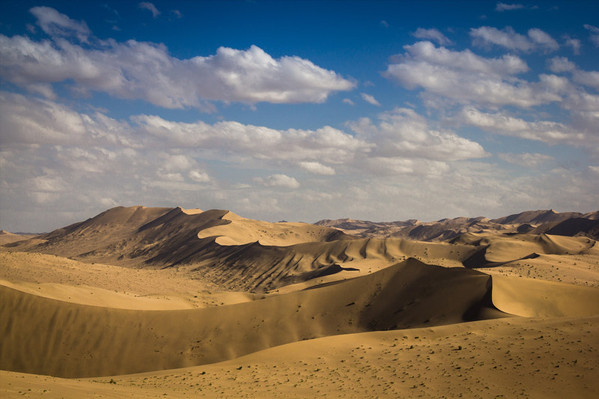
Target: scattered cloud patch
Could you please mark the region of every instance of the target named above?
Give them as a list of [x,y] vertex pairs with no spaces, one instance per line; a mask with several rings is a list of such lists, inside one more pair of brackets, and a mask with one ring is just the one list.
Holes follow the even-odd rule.
[[539,50],[547,52],[552,52],[559,49],[559,45],[555,39],[545,32],[537,28],[532,28],[528,30],[527,36],[516,33],[510,26],[500,30],[494,27],[484,26],[477,28],[471,28],[470,35],[473,40],[473,45],[481,47],[489,47],[494,45],[517,51],[528,52]]
[[[193,107],[205,111],[215,111],[212,101],[235,102],[254,104],[261,102],[278,103],[322,103],[334,92],[352,90],[356,85],[332,71],[321,68],[309,61],[296,56],[285,56],[275,59],[255,45],[244,51],[221,46],[214,55],[180,59],[171,56],[164,45],[132,40],[120,43],[113,40],[101,41],[93,48],[85,47],[55,37],[51,40],[36,41],[24,36],[8,37],[0,34],[0,76],[14,84],[25,87],[40,84],[51,85],[58,82],[72,81],[79,92],[100,91],[123,99],[141,99],[164,108],[177,109]],[[53,9],[35,8],[42,27],[53,35],[58,34],[65,35],[68,29],[77,33],[82,41],[89,30]]]
[[566,35],[565,40],[565,45],[571,48],[573,53],[573,54],[578,55],[580,54],[581,46],[581,41],[578,39],[572,38]]
[[299,166],[305,170],[315,174],[322,175],[335,175],[335,169],[331,167],[316,161],[302,161],[304,162],[299,162]]
[[153,18],[157,18],[161,13],[160,12],[153,3],[149,2],[141,2],[138,4],[139,8],[147,10],[151,12],[153,17]]
[[587,24],[584,24],[584,28],[587,29],[590,33],[589,40],[593,43],[595,47],[599,47],[599,27]]
[[283,174],[274,174],[264,178],[256,178],[255,181],[259,184],[263,185],[267,187],[279,187],[292,189],[296,189],[300,187],[300,183],[294,178]]
[[50,7],[34,7],[29,10],[37,18],[37,23],[44,32],[49,36],[58,38],[63,37],[75,37],[81,42],[87,43],[91,32],[86,23],[82,21],[76,21],[61,13]]
[[451,40],[449,39],[442,33],[438,30],[433,28],[429,29],[419,28],[411,35],[417,38],[427,40],[431,40],[436,42],[440,45],[445,46],[453,44]]
[[381,106],[381,104],[371,95],[365,93],[361,93],[361,96],[363,100],[372,105],[379,106]]
[[460,124],[474,126],[478,127],[497,134],[522,138],[530,140],[535,140],[544,142],[550,144],[557,144],[561,143],[580,146],[583,146],[589,143],[590,136],[581,131],[574,131],[571,126],[565,124],[552,121],[527,121],[523,119],[514,117],[504,111],[500,111],[492,113],[488,112],[483,112],[472,106],[468,106],[463,108],[456,116],[454,120]]
[[348,126],[356,135],[360,139],[366,142],[375,143],[370,156],[374,157],[394,159],[402,158],[407,159],[416,158],[427,159],[435,161],[453,161],[485,157],[488,156],[480,144],[461,137],[453,132],[438,130],[430,126],[426,119],[411,109],[403,108],[397,108],[392,111],[384,113],[379,116],[379,124],[374,123],[370,118],[362,118],[355,122],[350,122]]
[[352,100],[348,98],[344,98],[342,101],[343,103],[353,106],[355,105],[354,101],[352,101]]
[[498,153],[499,158],[509,163],[525,167],[536,168],[550,161],[554,160],[554,158],[548,155],[537,153],[522,153],[518,154],[512,153]]
[[567,72],[575,70],[576,68],[575,64],[570,61],[565,57],[555,57],[548,60],[549,68],[552,72],[557,73]]
[[520,4],[510,4],[499,2],[496,5],[496,6],[495,10],[499,12],[508,11],[518,10],[524,8],[524,5]]
[[430,42],[426,41],[404,46],[405,53],[394,57],[385,72],[384,76],[399,83],[407,89],[423,88],[429,94],[435,97],[441,96],[459,103],[476,103],[490,106],[511,105],[526,107],[562,100],[555,88],[551,86],[554,82],[543,77],[537,84],[517,78],[516,75],[528,71],[529,67],[519,56],[506,55],[496,58],[488,58],[477,55],[468,49],[461,51],[452,51],[442,47],[436,47]]

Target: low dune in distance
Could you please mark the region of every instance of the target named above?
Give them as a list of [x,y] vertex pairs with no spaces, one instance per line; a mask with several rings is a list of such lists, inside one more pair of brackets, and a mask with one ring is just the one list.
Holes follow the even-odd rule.
[[[592,236],[595,214],[561,214],[551,211],[533,211],[494,220],[457,218],[427,225],[413,234],[436,234],[435,242],[416,241],[403,237],[357,237],[328,226],[299,223],[271,223],[242,218],[228,211],[173,208],[117,207],[87,220],[46,234],[8,242],[0,248],[0,391],[2,397],[236,397],[514,397],[585,398],[599,395],[599,250]],[[568,236],[533,232],[566,230]],[[472,226],[458,234],[462,222]],[[444,233],[439,226],[454,229]]]

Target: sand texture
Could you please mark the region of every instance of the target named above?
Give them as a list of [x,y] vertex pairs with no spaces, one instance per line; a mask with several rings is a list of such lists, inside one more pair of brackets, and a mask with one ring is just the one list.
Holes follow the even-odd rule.
[[559,235],[529,230],[520,233],[512,231],[517,224],[557,225],[574,219],[596,220],[576,214],[565,215],[536,211],[493,220],[478,218],[475,223],[511,225],[504,230],[467,231],[446,241],[416,241],[403,237],[372,237],[349,235],[329,226],[300,223],[270,223],[242,218],[228,211],[173,208],[116,207],[88,220],[46,234],[7,241],[0,253],[0,397],[78,398],[83,397],[247,397],[256,398],[353,397],[480,397],[586,398],[599,396],[599,248],[588,234]]

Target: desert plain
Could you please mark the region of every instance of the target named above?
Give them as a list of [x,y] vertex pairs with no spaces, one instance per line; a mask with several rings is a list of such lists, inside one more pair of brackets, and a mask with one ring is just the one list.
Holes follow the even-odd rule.
[[304,223],[271,223],[243,218],[229,211],[134,206],[113,208],[84,221],[41,235],[0,234],[0,396],[5,397],[80,398],[216,397],[231,398],[379,397],[468,398],[598,398],[599,394],[599,212],[584,214],[531,211],[499,218],[447,219],[427,223],[416,221],[376,223],[346,219]]

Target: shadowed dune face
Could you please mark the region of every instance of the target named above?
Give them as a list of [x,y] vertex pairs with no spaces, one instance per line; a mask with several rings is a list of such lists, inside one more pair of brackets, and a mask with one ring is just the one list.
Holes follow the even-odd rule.
[[489,307],[489,277],[481,273],[462,269],[449,269],[426,265],[413,259],[374,274],[324,287],[269,298],[252,302],[215,308],[173,311],[135,311],[80,305],[48,299],[1,287],[2,307],[0,318],[4,326],[1,339],[2,369],[70,377],[121,374],[190,366],[221,361],[274,346],[311,338],[348,333],[454,323],[478,317],[480,308]]
[[[48,253],[85,261],[133,267],[190,267],[190,273],[207,279],[227,290],[272,291],[288,285],[298,283],[315,284],[354,277],[376,271],[411,257],[447,267],[465,266],[469,268],[493,267],[543,254],[556,254],[560,255],[585,254],[591,250],[595,241],[585,237],[570,237],[528,234],[502,235],[466,233],[448,243],[411,241],[401,238],[359,238],[348,236],[333,228],[299,223],[271,223],[245,219],[225,210],[186,210],[179,208],[118,207],[107,211],[89,220],[60,229],[41,237],[11,245],[10,250]],[[564,215],[544,210],[515,218],[529,221],[563,219]],[[442,223],[483,223],[485,218],[469,219],[460,218]]]
[[[0,394],[12,397],[35,390],[48,397],[77,397],[92,392],[108,397],[218,396],[303,397],[322,395],[356,397],[480,396],[589,397],[599,395],[596,320],[599,315],[599,289],[580,286],[599,284],[599,249],[592,238],[516,233],[514,224],[506,234],[469,231],[448,242],[420,242],[397,238],[354,238],[324,226],[252,221],[223,210],[130,207],[113,209],[87,220],[30,240],[5,245],[0,253],[0,369],[41,375],[28,375],[0,370]],[[564,223],[554,211],[515,215],[510,221]],[[439,222],[478,229],[494,221],[460,218]],[[47,376],[95,377],[91,380],[61,380]],[[434,227],[414,230],[423,234],[437,233]],[[567,277],[578,286],[555,282]],[[258,295],[249,291],[271,290]]]

